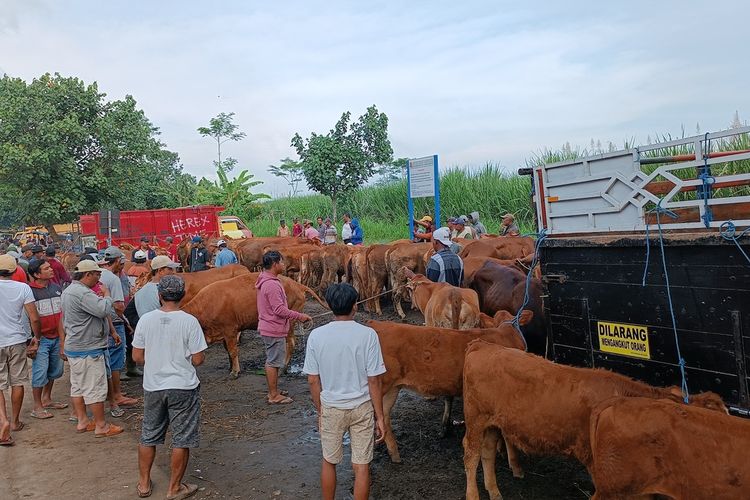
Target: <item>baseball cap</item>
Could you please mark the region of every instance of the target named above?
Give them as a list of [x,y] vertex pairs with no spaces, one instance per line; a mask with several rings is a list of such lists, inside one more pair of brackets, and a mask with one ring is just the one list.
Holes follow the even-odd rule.
[[44,250],[44,248],[40,245],[34,245],[31,249],[32,253],[36,253],[43,252]]
[[49,245],[45,250],[45,254],[49,256],[55,256],[56,254],[56,250],[53,245]]
[[82,260],[75,266],[74,272],[101,272],[102,270],[97,263],[91,260]]
[[143,250],[139,250],[134,253],[133,258],[136,260],[146,260],[147,258],[147,254]]
[[141,242],[149,242],[149,238],[146,236],[142,236],[140,239]]
[[195,236],[192,238],[192,242],[194,243],[198,243],[202,241],[202,238],[199,236]]
[[0,271],[14,272],[17,267],[16,259],[12,256],[8,254],[0,255]]
[[185,285],[182,277],[175,275],[169,275],[161,278],[158,284],[158,292],[163,295],[172,296],[182,294],[185,292]]
[[429,216],[425,216],[418,220],[421,222],[432,222],[433,218]]
[[453,242],[451,242],[449,229],[446,227],[442,227],[432,232],[432,238],[438,241],[444,245],[450,247]]
[[103,258],[107,260],[116,259],[124,257],[123,253],[118,247],[114,246],[109,246],[104,252]]
[[13,250],[9,250],[8,252],[7,250],[7,255],[9,255],[16,259],[18,259],[22,256],[18,252]]
[[216,246],[219,247],[223,245],[226,245],[226,241],[222,239],[221,239],[217,241]]
[[466,220],[464,216],[460,216],[455,219],[455,224],[465,225],[466,224]]
[[509,218],[512,220],[514,220],[514,215],[510,213],[506,213],[506,214],[502,216],[502,219]]
[[168,256],[164,255],[159,255],[154,258],[151,262],[151,270],[157,270],[165,267],[169,267],[173,269],[178,268],[180,265],[172,261]]

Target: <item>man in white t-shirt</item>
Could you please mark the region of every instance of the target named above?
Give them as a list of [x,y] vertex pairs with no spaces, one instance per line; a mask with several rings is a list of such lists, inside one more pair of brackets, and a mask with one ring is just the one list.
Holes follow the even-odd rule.
[[[25,425],[19,419],[24,396],[24,384],[29,382],[29,374],[27,356],[27,337],[23,325],[23,311],[25,311],[30,321],[33,334],[29,351],[30,355],[34,355],[38,346],[38,338],[41,334],[41,322],[34,303],[34,297],[30,285],[10,280],[17,267],[16,259],[10,255],[0,255],[0,446],[10,446],[15,444],[10,431],[20,431]],[[8,418],[4,393],[10,386],[12,419]]]
[[383,441],[385,432],[381,380],[380,376],[386,371],[377,334],[374,329],[361,325],[353,320],[356,310],[357,293],[350,284],[333,284],[326,290],[326,300],[335,317],[333,321],[312,331],[308,339],[303,371],[307,374],[313,402],[318,413],[323,457],[321,472],[322,497],[327,500],[334,500],[336,485],[336,465],[341,461],[343,454],[343,434],[348,431],[351,439],[351,459],[355,475],[354,500],[366,500],[369,496],[369,464],[373,458],[374,432],[377,428],[378,442]]
[[136,363],[143,364],[144,414],[141,439],[138,451],[140,476],[137,487],[139,496],[148,496],[152,489],[150,474],[156,451],[156,445],[164,444],[167,428],[171,429],[172,441],[171,476],[166,498],[185,498],[197,492],[198,485],[182,482],[189,458],[190,448],[198,447],[200,438],[200,384],[195,368],[203,363],[207,346],[201,326],[195,317],[180,310],[179,305],[185,293],[184,279],[175,275],[168,275],[159,280],[158,291],[162,304],[161,308],[147,313],[139,319],[133,341],[133,358]]

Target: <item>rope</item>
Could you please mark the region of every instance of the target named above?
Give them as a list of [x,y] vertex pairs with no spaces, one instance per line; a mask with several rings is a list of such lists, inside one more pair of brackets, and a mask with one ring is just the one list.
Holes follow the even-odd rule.
[[[404,283],[393,288],[365,299],[359,301],[354,304],[357,305],[367,302],[373,299],[393,292],[394,291],[404,287],[408,284]],[[323,317],[334,313],[331,311],[327,311],[310,317],[312,320],[302,323],[304,330],[304,325],[310,322],[315,319]]]
[[[663,240],[663,233],[659,215],[664,214],[676,219],[677,215],[673,212],[661,207],[661,198],[655,208],[647,213],[655,213],[656,217],[660,250],[663,270],[665,278],[665,283],[676,348],[681,377],[681,387],[684,403],[689,404],[689,393],[685,369],[686,364],[684,358],[682,357],[679,342],[676,320],[670,286]],[[648,269],[650,250],[649,225],[647,222],[646,227],[646,245],[647,249],[646,260],[642,284],[644,287]]]
[[706,143],[706,147],[703,155],[704,159],[704,165],[700,174],[699,177],[702,181],[702,188],[700,191],[700,196],[704,201],[704,213],[701,217],[706,228],[709,228],[713,218],[712,210],[709,205],[709,200],[711,196],[711,186],[715,183],[715,179],[712,175],[708,163],[709,156],[711,148],[711,144],[708,132],[706,132],[704,140]]
[[538,263],[539,261],[539,251],[541,244],[546,238],[546,232],[543,228],[537,235],[537,240],[535,244],[535,252],[526,278],[524,300],[513,319],[506,322],[512,324],[519,334],[524,343],[525,350],[528,350],[528,345],[524,335],[520,327],[520,318],[530,299],[530,295],[529,291],[531,282],[533,277],[533,271]]
[[738,240],[750,232],[750,227],[746,228],[745,230],[738,234],[736,234],[736,227],[732,220],[724,222],[721,226],[719,230],[721,235],[725,240],[734,242],[734,243],[749,263],[750,263],[750,258],[743,248],[741,246]]

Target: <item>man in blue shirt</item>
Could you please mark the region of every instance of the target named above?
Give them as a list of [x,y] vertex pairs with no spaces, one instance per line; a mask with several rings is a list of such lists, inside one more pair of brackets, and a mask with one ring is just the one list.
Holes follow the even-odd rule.
[[227,248],[227,244],[225,240],[222,239],[217,242],[217,246],[219,250],[215,258],[215,267],[218,268],[231,264],[235,264],[239,262],[234,252]]

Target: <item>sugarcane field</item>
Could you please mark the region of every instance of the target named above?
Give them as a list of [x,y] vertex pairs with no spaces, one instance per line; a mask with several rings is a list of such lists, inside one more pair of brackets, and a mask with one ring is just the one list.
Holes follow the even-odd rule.
[[736,0],[708,4],[646,3],[631,4],[471,2],[452,3],[195,2],[113,3],[0,0],[0,381],[0,499],[296,499],[619,500],[623,499],[724,500],[750,498],[750,101],[742,82],[750,78],[744,30],[750,5]]

